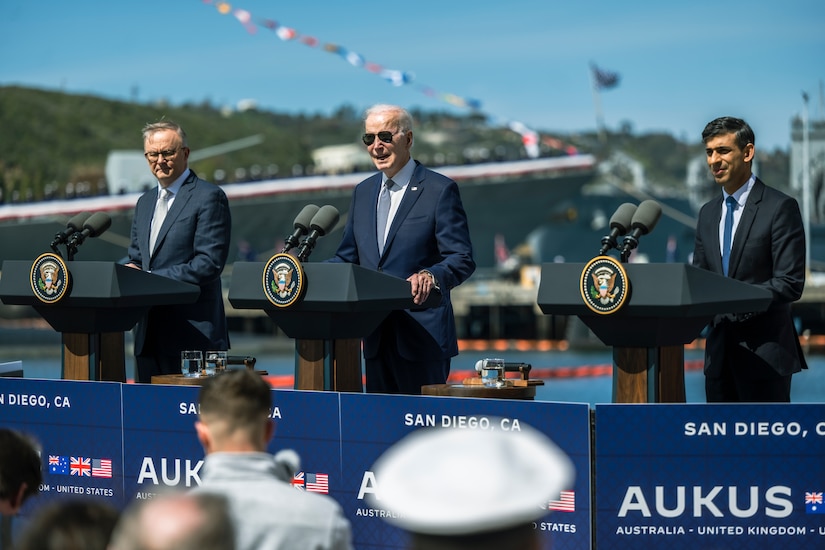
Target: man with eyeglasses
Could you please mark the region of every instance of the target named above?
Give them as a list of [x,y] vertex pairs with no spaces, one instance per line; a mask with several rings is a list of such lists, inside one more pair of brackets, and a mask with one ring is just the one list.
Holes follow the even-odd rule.
[[153,307],[135,328],[136,381],[149,384],[153,375],[180,373],[180,351],[185,350],[229,350],[229,339],[222,295],[220,275],[226,263],[230,242],[231,220],[227,197],[220,187],[199,178],[188,166],[189,149],[185,132],[179,125],[170,121],[160,121],[143,127],[144,150],[150,169],[158,180],[158,186],[141,195],[136,205],[131,231],[131,244],[128,251],[129,266],[180,281],[200,286],[201,290],[198,300],[192,304]]
[[450,369],[450,358],[458,354],[456,329],[449,291],[465,281],[475,270],[467,219],[456,182],[426,168],[410,156],[413,142],[412,119],[407,110],[391,105],[376,105],[367,110],[365,117],[365,133],[362,138],[375,165],[379,172],[363,181],[355,188],[341,244],[331,261],[353,263],[405,279],[411,283],[411,294],[416,305],[422,305],[433,291],[441,294],[440,304],[431,308],[415,308],[392,312],[373,333],[365,337],[363,349],[366,372],[366,390],[371,393],[420,394],[422,385],[445,383]]

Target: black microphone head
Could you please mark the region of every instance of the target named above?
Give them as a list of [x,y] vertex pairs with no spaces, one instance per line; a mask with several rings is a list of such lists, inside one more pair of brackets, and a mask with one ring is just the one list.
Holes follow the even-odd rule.
[[318,232],[319,235],[323,236],[337,224],[340,216],[339,211],[334,206],[326,205],[321,207],[312,219],[310,225],[311,229]]
[[633,229],[640,229],[642,236],[653,230],[662,214],[661,206],[655,200],[645,200],[640,204],[632,218],[631,225]]
[[319,210],[319,206],[312,204],[308,204],[299,212],[294,221],[294,229],[300,229],[302,234],[306,234],[309,230],[313,218]]
[[111,225],[112,221],[110,216],[103,212],[96,212],[90,216],[83,226],[83,230],[88,230],[89,237],[96,237],[105,232]]
[[91,216],[90,212],[85,211],[77,214],[70,219],[67,223],[67,227],[73,231],[78,231],[82,230],[85,223]]
[[636,205],[629,203],[624,203],[620,205],[611,218],[609,223],[610,229],[618,229],[618,235],[625,235],[631,227],[632,220],[637,209]]

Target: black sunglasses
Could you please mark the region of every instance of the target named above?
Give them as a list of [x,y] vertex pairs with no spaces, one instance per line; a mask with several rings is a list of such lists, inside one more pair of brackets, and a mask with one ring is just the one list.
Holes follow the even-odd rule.
[[379,140],[385,143],[392,143],[393,137],[396,134],[401,132],[380,131],[376,134],[372,133],[367,133],[363,134],[362,139],[366,146],[372,145],[375,140],[376,136],[377,136]]

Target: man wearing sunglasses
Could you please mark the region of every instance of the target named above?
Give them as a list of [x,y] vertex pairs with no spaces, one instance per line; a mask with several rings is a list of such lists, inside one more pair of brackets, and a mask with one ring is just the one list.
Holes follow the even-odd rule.
[[128,253],[131,267],[199,286],[201,290],[198,300],[192,304],[153,307],[135,328],[136,381],[149,384],[152,375],[180,373],[180,352],[184,350],[228,350],[229,343],[220,276],[227,260],[230,241],[231,219],[227,197],[220,187],[199,178],[188,166],[189,149],[185,132],[179,125],[168,120],[145,125],[143,131],[145,158],[159,185],[140,196],[136,204]]
[[412,119],[407,110],[391,105],[376,105],[366,111],[363,141],[379,172],[363,181],[355,188],[341,244],[331,261],[352,263],[409,280],[414,304],[422,305],[433,291],[440,294],[440,304],[431,308],[416,308],[392,312],[375,331],[364,339],[364,351],[367,391],[373,393],[420,394],[422,385],[445,383],[449,372],[451,358],[458,353],[455,323],[449,290],[465,281],[475,269],[466,215],[461,201],[457,184],[450,179],[426,168],[410,157],[413,142]]

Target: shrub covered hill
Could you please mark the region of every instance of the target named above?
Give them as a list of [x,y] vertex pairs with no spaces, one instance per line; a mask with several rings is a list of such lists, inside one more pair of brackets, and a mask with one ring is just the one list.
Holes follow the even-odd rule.
[[[260,144],[196,162],[192,167],[205,178],[216,180],[216,173],[226,173],[225,182],[258,177],[287,176],[312,172],[312,150],[329,145],[358,144],[362,128],[361,113],[349,105],[343,105],[330,115],[300,113],[292,114],[260,110],[226,110],[208,103],[173,105],[162,102],[144,103],[111,100],[99,97],[4,85],[0,90],[0,202],[32,201],[64,196],[68,183],[88,182],[96,193],[107,193],[104,170],[109,150],[133,150],[142,148],[140,130],[145,123],[165,118],[179,122],[187,131],[193,151],[252,136],[262,136]],[[483,114],[456,115],[440,111],[413,110],[418,134],[413,155],[430,166],[525,157],[520,136],[508,129],[491,125]],[[700,142],[684,143],[665,133],[634,135],[629,122],[600,140],[595,133],[565,134],[537,128],[543,136],[604,159],[617,149],[643,163],[649,180],[674,189],[683,187],[688,159],[702,153]],[[788,179],[787,151],[760,152],[760,171],[768,181],[782,182]],[[544,156],[561,155],[565,152],[544,144],[540,153]]]

